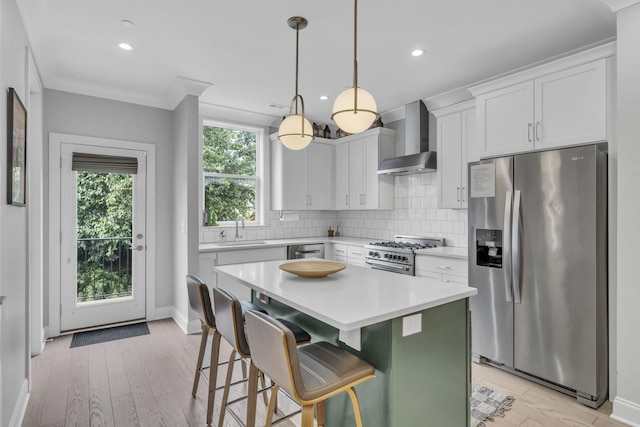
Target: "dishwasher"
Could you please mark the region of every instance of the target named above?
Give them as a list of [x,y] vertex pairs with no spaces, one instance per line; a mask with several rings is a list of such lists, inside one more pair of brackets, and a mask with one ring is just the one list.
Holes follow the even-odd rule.
[[287,247],[287,259],[315,258],[320,258],[324,259],[324,244],[320,243],[318,244],[311,244],[291,245]]

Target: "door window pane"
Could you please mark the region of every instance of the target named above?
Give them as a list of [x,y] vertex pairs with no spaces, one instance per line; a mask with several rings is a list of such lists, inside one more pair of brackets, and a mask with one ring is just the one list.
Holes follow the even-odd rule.
[[76,173],[77,193],[77,303],[116,298],[130,297],[132,293],[132,271],[131,258],[133,209],[132,208],[132,174],[102,173],[81,171]]

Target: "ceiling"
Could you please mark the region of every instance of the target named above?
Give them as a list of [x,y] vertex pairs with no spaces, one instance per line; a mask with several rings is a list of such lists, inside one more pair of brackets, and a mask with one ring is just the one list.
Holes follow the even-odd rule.
[[[300,89],[309,119],[324,124],[329,123],[333,101],[340,92],[352,84],[353,52],[353,2],[346,0],[109,0],[17,0],[44,86],[48,88],[172,109],[171,91],[180,77],[212,84],[201,95],[201,102],[223,116],[228,114],[263,124],[275,123],[286,114],[295,90],[295,33],[287,24],[287,18],[298,15],[308,19],[309,26],[300,32]],[[431,98],[569,52],[613,40],[616,34],[614,13],[601,0],[360,0],[358,7],[358,51],[359,85],[372,93],[381,112],[390,112],[414,100]],[[127,52],[116,46],[123,41],[130,43],[135,50]],[[425,49],[425,55],[413,58],[409,53],[416,48]],[[122,19],[134,22],[134,27],[128,28],[121,24]],[[325,101],[319,100],[322,94],[330,98]]]

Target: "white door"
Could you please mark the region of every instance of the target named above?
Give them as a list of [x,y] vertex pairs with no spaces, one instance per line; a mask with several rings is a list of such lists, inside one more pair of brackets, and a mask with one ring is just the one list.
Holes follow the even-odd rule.
[[[61,147],[61,171],[60,175],[61,191],[61,248],[60,325],[62,331],[91,327],[145,318],[146,246],[146,158],[144,151],[63,143]],[[124,168],[121,164],[124,159],[130,169],[132,162],[137,164],[137,171]]]
[[363,142],[364,152],[364,174],[363,178],[364,186],[362,208],[365,209],[378,209],[379,205],[379,178],[377,172],[379,164],[379,150],[378,135],[371,135],[364,138]]

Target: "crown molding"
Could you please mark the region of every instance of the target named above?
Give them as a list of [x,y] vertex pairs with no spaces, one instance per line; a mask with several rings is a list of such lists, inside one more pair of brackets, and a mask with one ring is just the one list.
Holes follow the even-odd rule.
[[634,5],[640,3],[640,0],[600,0],[605,4],[614,12],[618,12],[618,11]]

